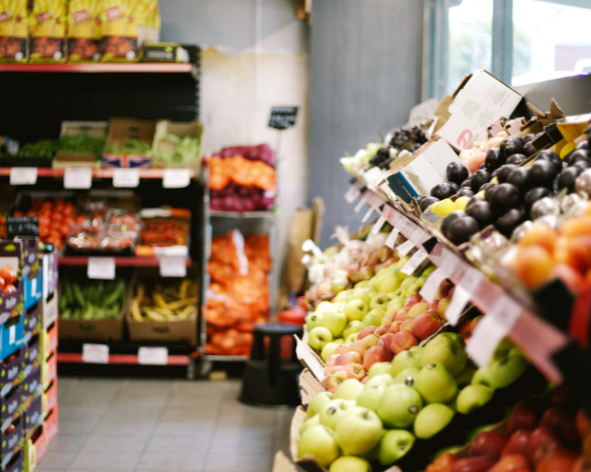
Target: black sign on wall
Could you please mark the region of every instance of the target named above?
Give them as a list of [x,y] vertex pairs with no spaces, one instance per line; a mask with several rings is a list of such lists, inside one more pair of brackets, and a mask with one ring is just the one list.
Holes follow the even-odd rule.
[[16,236],[39,236],[39,232],[38,217],[7,217],[7,236],[10,240]]
[[295,126],[298,107],[272,107],[269,123],[269,127],[279,130],[284,130]]

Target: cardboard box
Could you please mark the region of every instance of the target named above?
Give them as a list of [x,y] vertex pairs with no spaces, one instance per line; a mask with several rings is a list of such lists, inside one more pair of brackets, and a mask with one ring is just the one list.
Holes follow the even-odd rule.
[[41,397],[43,393],[43,390],[41,382],[41,364],[38,362],[34,363],[30,372],[22,384],[21,395],[23,404],[28,405],[34,398]]
[[45,418],[44,425],[43,423],[44,431],[47,443],[49,444],[57,434],[59,429],[58,422],[58,406],[56,406],[55,409],[50,412]]
[[[108,129],[108,122],[78,121],[64,121],[61,125],[60,137],[69,136],[86,135],[97,138],[106,138]],[[58,152],[54,164],[54,168],[58,162],[62,166],[74,166],[81,165],[83,166],[94,165],[96,158],[95,154],[71,154],[62,152]]]
[[42,360],[46,360],[53,354],[57,352],[58,338],[58,324],[54,323],[51,327],[42,331],[40,347]]
[[41,333],[34,336],[22,349],[24,352],[22,364],[24,369],[24,379],[26,379],[31,373],[35,365],[40,363],[42,359],[41,348],[41,341],[42,335]]
[[164,139],[167,134],[171,134],[182,138],[187,136],[200,138],[200,144],[198,154],[192,159],[183,163],[169,163],[153,158],[152,163],[152,168],[188,168],[201,169],[201,160],[202,162],[204,140],[203,137],[203,127],[202,123],[196,121],[190,122],[171,122],[169,119],[157,122],[153,142],[153,152],[155,156],[158,148],[167,151],[175,151],[176,145]]
[[47,452],[47,443],[43,425],[41,425],[34,430],[30,438],[26,438],[25,449],[24,448],[25,456],[25,472],[33,472],[33,471]]
[[43,275],[41,267],[34,277],[24,277],[23,280],[24,284],[23,287],[24,309],[26,310],[32,307],[40,301],[41,301],[43,292],[43,284],[42,279]]
[[25,436],[33,434],[28,434],[30,430],[34,429],[38,426],[43,424],[43,417],[42,398],[37,396],[31,403],[25,411],[24,417],[24,428]]
[[[1,424],[0,431],[4,432],[15,420],[20,417],[23,411],[22,404],[22,384],[17,384],[4,398],[0,398],[0,420]],[[0,454],[4,453],[0,448]]]
[[[0,296],[0,323],[6,323],[11,318],[15,318],[24,311],[24,303],[23,290],[24,282],[20,277],[15,284],[16,291]],[[4,357],[0,349],[0,358]]]
[[[0,434],[0,453],[2,468],[2,472],[22,470],[24,443],[24,420],[23,416],[19,416],[10,423],[15,427],[12,431],[7,432],[8,424],[2,431]],[[21,464],[17,467],[14,465],[19,463]]]
[[24,362],[25,350],[24,347],[15,353],[15,356],[10,356],[1,361],[0,362],[0,397],[5,397],[12,389],[15,386],[24,379]]
[[[129,118],[116,118],[109,121],[109,134],[107,140],[107,145],[121,145],[126,139],[135,139],[149,144],[153,143],[155,128],[155,121],[141,120]],[[101,160],[104,168],[122,167],[145,168],[149,168],[151,160],[149,154],[139,154],[129,155],[104,152]]]
[[58,314],[58,291],[53,292],[48,298],[44,298],[41,302],[41,325],[43,329],[47,329],[49,327],[57,320]]
[[41,383],[43,390],[47,389],[53,381],[57,379],[57,352],[56,354],[51,355],[47,361],[41,362]]
[[41,330],[41,322],[42,304],[43,303],[39,302],[25,311],[24,316],[24,321],[25,343],[28,343],[34,335],[39,333]]
[[24,314],[19,315],[11,318],[0,326],[0,358],[5,359],[10,355],[19,349],[24,346]]
[[58,405],[57,390],[57,379],[51,383],[46,392],[41,395],[42,399],[43,406],[44,416],[46,415]]
[[439,136],[443,138],[451,145],[460,150],[468,149],[474,141],[485,139],[488,135],[487,129],[493,122],[497,121],[502,117],[509,117],[522,99],[520,95],[508,86],[486,71],[481,70],[474,73],[460,90],[456,92],[453,101],[448,108],[450,116],[438,132]]
[[39,254],[38,257],[41,258],[41,268],[43,272],[42,285],[43,283],[43,298],[46,299],[52,294],[57,291],[58,283],[58,258],[57,251],[55,250],[47,254]]

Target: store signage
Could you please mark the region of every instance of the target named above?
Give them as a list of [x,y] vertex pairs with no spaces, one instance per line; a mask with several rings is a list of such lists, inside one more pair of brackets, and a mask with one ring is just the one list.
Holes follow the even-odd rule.
[[272,107],[269,123],[269,127],[279,130],[284,130],[295,126],[298,107]]
[[23,217],[6,217],[7,235],[8,239],[12,239],[16,236],[39,236],[39,232],[38,217]]
[[180,169],[168,168],[164,169],[163,180],[163,188],[184,188],[189,186],[191,178],[191,173],[189,169]]
[[399,230],[396,228],[394,228],[386,240],[384,244],[388,247],[394,250],[394,246],[399,233]]
[[138,187],[140,178],[139,169],[135,168],[115,168],[113,172],[113,187],[118,188],[134,188]]
[[32,185],[36,184],[37,180],[37,167],[12,167],[10,171],[10,185]]
[[164,347],[140,347],[138,350],[138,363],[144,365],[167,365],[168,361],[168,349]]
[[109,364],[109,346],[101,344],[83,344],[82,361],[86,363]]
[[102,279],[111,280],[115,278],[115,259],[111,257],[89,257],[88,262],[87,277],[90,279]]
[[64,188],[69,189],[87,189],[91,188],[92,180],[92,169],[89,167],[69,167],[65,169],[64,178]]
[[160,258],[159,264],[160,268],[160,275],[163,277],[186,277],[186,257],[176,256],[173,257],[169,256],[164,256]]

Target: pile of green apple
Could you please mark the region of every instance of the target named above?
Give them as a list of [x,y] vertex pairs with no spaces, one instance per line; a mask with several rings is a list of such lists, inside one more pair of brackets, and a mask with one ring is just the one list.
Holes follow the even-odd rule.
[[[417,438],[427,440],[445,429],[456,413],[469,414],[488,403],[493,396],[495,389],[508,387],[524,373],[528,364],[521,352],[506,340],[501,343],[489,365],[476,370],[467,357],[464,339],[456,333],[444,332],[434,337],[424,346],[417,346],[397,354],[391,362],[376,363],[371,367],[365,384],[354,378],[343,381],[334,392],[322,392],[315,396],[308,406],[307,419],[301,427],[298,448],[298,458],[312,458],[325,467],[330,466],[330,472],[343,472],[349,470],[371,470],[370,462],[377,461],[383,465],[393,464],[409,452]],[[356,455],[355,464],[366,468],[346,469],[353,466],[350,459],[340,459]]]

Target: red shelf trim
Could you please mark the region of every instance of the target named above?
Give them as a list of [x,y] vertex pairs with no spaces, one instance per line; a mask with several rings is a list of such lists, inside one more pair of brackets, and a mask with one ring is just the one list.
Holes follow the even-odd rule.
[[86,64],[0,64],[0,72],[51,72],[84,73],[187,73],[191,71],[191,64],[181,63],[95,63],[90,63]]
[[[130,365],[139,364],[138,357],[137,355],[129,354],[109,354],[109,364],[119,364]],[[78,353],[58,353],[58,362],[71,363],[83,363],[82,354]],[[167,361],[167,365],[189,365],[189,356],[181,355],[169,355]]]
[[[163,179],[165,169],[139,169],[140,175],[140,179]],[[63,178],[66,169],[37,168],[37,173],[38,177],[50,177]],[[113,178],[114,169],[110,168],[108,169],[93,169],[93,178]],[[0,167],[0,176],[10,176],[11,168],[9,167]],[[194,169],[188,169],[191,174],[191,178],[194,178],[195,174]]]
[[[119,267],[159,267],[161,261],[156,257],[136,257],[131,256],[127,257],[115,257],[115,265]],[[58,258],[58,264],[66,266],[84,266],[88,265],[88,257],[84,256],[62,256]],[[192,263],[191,259],[187,257],[186,262],[187,267],[190,267]],[[109,257],[107,254],[103,257]]]

